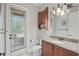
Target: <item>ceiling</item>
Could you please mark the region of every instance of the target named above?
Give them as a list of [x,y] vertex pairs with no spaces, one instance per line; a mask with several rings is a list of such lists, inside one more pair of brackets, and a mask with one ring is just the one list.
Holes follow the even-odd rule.
[[[57,5],[59,3],[29,3],[32,5],[38,7],[40,7],[48,4]],[[77,3],[72,3],[73,6],[77,6]],[[63,5],[63,3],[60,4]]]
[[[27,6],[28,5],[32,6],[41,7],[46,5],[50,5],[54,7],[57,7],[58,3],[26,3],[22,5]],[[74,3],[71,5],[76,6],[77,6],[77,3]],[[63,5],[63,3],[60,4]]]
[[46,4],[44,3],[31,3],[31,5],[33,5],[37,7],[40,7]]

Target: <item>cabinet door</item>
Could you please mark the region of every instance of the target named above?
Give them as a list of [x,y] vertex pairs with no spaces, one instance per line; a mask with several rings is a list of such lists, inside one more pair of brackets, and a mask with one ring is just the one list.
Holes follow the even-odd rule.
[[45,56],[52,56],[53,54],[52,53],[53,49],[52,48],[52,44],[48,43],[49,42],[42,41],[42,55]]
[[69,37],[72,38],[79,38],[78,33],[79,35],[78,30],[79,32],[78,27],[78,12],[76,10],[75,12],[69,13]]
[[64,49],[64,56],[78,56],[78,54],[74,52]]
[[57,56],[64,56],[64,52],[63,48],[56,46],[54,48],[54,55]]

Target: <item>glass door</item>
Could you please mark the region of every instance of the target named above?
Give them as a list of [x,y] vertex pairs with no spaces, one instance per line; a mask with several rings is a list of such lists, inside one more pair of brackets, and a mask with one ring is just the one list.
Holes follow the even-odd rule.
[[24,13],[23,13],[19,11],[13,10],[11,8],[11,21],[12,27],[11,25],[12,34],[11,32],[12,38],[10,38],[11,40],[11,44],[12,42],[11,47],[11,51],[15,51],[19,49],[25,48],[24,39],[24,21],[25,17]]
[[27,22],[26,24],[27,20],[27,9],[21,6],[13,4],[6,4],[6,55],[17,55],[22,53],[26,53],[26,49],[27,37],[27,27],[26,29],[27,26]]

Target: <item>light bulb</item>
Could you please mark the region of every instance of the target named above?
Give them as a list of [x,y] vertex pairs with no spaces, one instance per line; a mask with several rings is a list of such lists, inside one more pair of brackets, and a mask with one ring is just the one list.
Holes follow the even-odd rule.
[[62,12],[59,14],[63,16],[65,13],[64,11],[60,11]]
[[57,13],[55,12],[57,11],[53,10],[53,14]]
[[60,13],[61,11],[61,9],[59,8],[57,8],[57,13]]

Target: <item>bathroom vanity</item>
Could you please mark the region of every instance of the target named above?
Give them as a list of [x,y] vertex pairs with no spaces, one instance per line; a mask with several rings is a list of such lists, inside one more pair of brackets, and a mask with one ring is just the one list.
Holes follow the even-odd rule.
[[46,40],[42,40],[42,56],[78,56],[78,44],[76,43],[63,40],[59,40],[55,38],[47,38]]

